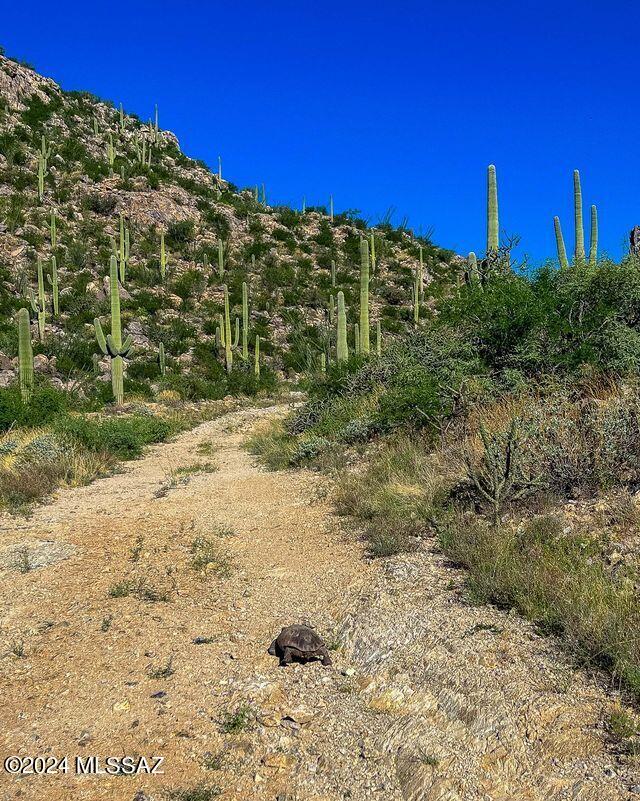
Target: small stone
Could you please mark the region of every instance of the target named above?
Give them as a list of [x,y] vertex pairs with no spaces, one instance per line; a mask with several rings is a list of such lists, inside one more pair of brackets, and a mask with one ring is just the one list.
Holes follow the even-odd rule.
[[121,701],[117,702],[113,704],[112,709],[115,712],[124,712],[130,710],[130,704],[129,700],[125,698]]

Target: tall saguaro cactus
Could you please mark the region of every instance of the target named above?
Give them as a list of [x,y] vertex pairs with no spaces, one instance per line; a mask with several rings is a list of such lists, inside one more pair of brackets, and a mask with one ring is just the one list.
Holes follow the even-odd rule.
[[52,289],[53,313],[56,318],[59,314],[59,293],[58,280],[57,261],[54,254],[51,258],[51,274],[47,274],[47,279]]
[[597,263],[598,233],[598,226],[597,209],[595,205],[591,205],[591,220],[590,239],[589,266],[595,267]]
[[219,277],[222,278],[224,274],[224,245],[221,239],[218,242],[218,269]]
[[421,304],[424,300],[424,264],[423,249],[422,245],[419,245],[419,278],[418,282],[419,298]]
[[254,362],[254,373],[259,379],[260,373],[260,336],[256,335],[255,341]]
[[580,175],[578,170],[574,170],[573,176],[574,188],[574,209],[575,231],[575,252],[574,254],[576,263],[584,263],[585,259],[584,234],[583,225],[582,199]]
[[555,215],[554,220],[554,227],[558,260],[561,269],[565,269],[569,267],[569,265],[559,217]]
[[334,207],[333,196],[331,193],[330,198],[330,220],[333,224],[334,220]]
[[116,256],[112,255],[110,261],[110,290],[111,312],[111,333],[105,337],[99,317],[94,319],[94,327],[98,344],[103,353],[110,357],[111,363],[112,391],[117,405],[122,405],[124,394],[123,381],[124,375],[123,358],[127,356],[130,350],[132,342],[130,335],[122,342],[119,284],[118,277],[118,265]]
[[158,351],[158,362],[160,370],[161,375],[165,377],[166,371],[166,357],[164,344],[160,341]]
[[332,259],[331,262],[331,285],[334,289],[336,286],[336,263],[334,259]]
[[370,351],[369,308],[369,266],[370,262],[369,249],[369,245],[367,239],[363,237],[360,241],[360,254],[361,258],[360,279],[360,304],[359,349],[363,355],[368,355]]
[[166,275],[167,260],[166,256],[165,237],[163,231],[160,236],[160,272],[162,281],[164,282]]
[[19,376],[20,390],[23,403],[28,403],[30,399],[33,388],[34,380],[33,355],[30,327],[30,318],[27,308],[21,308],[18,312],[17,318],[18,324],[18,348]]
[[56,248],[57,244],[56,216],[56,212],[52,208],[50,216],[50,240],[51,248]]
[[339,291],[337,297],[337,350],[336,355],[338,364],[348,360],[349,354],[347,338],[347,332],[346,313],[344,293]]
[[419,289],[420,275],[420,265],[417,264],[414,271],[413,298],[413,314],[414,324],[417,325],[419,321],[420,311],[420,293]]
[[224,336],[225,360],[227,372],[231,372],[233,363],[232,339],[230,313],[229,294],[227,285],[224,285]]
[[377,320],[376,329],[376,353],[379,358],[382,352],[382,341],[381,322]]
[[46,321],[46,301],[44,287],[44,281],[43,266],[40,258],[38,256],[37,264],[38,294],[37,301],[32,289],[29,291],[31,307],[34,313],[37,314],[39,337],[40,341],[44,341]]
[[249,323],[248,300],[248,290],[247,283],[243,281],[242,288],[242,355],[243,361],[247,361],[248,357],[248,339]]
[[487,253],[497,253],[499,246],[499,226],[498,203],[496,168],[492,163],[487,170]]

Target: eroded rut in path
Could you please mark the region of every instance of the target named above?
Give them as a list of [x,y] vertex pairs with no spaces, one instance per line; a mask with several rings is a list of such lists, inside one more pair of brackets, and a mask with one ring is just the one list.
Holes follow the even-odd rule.
[[[217,787],[225,799],[337,800],[574,799],[635,798],[634,778],[615,762],[602,724],[611,701],[596,681],[572,669],[553,642],[538,637],[524,621],[492,609],[464,605],[460,591],[463,575],[430,550],[373,564],[365,560],[357,535],[341,531],[318,476],[304,472],[268,473],[241,446],[250,428],[282,412],[282,408],[236,411],[159,446],[118,474],[82,489],[66,491],[23,523],[4,517],[0,540],[1,621],[0,734],[3,754],[69,756],[68,774],[16,778],[0,772],[3,799],[162,799],[171,788]],[[314,664],[281,669],[265,649],[283,624],[310,621],[333,647],[333,669]],[[164,756],[161,776],[75,775],[75,756]],[[188,468],[208,463],[204,471],[192,473]]]

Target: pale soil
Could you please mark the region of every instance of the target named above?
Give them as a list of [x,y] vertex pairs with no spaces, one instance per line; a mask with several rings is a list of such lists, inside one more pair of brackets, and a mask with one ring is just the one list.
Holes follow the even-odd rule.
[[[0,771],[0,792],[5,799],[163,799],[167,790],[205,785],[219,788],[223,799],[439,801],[462,799],[619,799],[636,797],[630,766],[616,759],[603,725],[612,701],[598,679],[574,670],[552,641],[538,637],[527,623],[496,610],[465,605],[460,589],[463,575],[426,546],[421,553],[373,563],[366,560],[357,535],[342,530],[332,512],[323,479],[310,472],[266,473],[242,447],[249,429],[285,411],[281,408],[236,411],[150,450],[145,458],[86,488],[65,491],[25,522],[3,517],[0,533],[0,754],[164,756],[163,776],[75,776],[71,759],[67,775],[14,778]],[[283,624],[310,621],[335,649],[332,669],[313,664],[282,668],[265,651]],[[221,557],[205,571],[193,570],[191,547],[197,536],[210,538]],[[212,462],[218,470],[199,474],[155,497],[172,470],[202,462]],[[167,600],[109,596],[109,590],[125,580],[154,591]],[[247,706],[249,725],[234,733],[223,732],[224,715]],[[21,573],[15,557],[26,546],[33,569]],[[171,659],[171,676],[151,677]],[[195,451],[201,443],[211,443],[211,455]],[[198,636],[214,638],[209,644],[192,644]]]

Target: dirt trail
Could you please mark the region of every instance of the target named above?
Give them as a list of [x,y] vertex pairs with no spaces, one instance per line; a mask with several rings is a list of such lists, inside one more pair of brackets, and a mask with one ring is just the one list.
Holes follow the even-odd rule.
[[[65,492],[24,523],[4,517],[0,534],[0,752],[6,754],[69,756],[68,774],[17,778],[0,771],[0,797],[8,799],[163,799],[165,790],[203,785],[218,788],[224,799],[439,801],[462,799],[612,799],[636,797],[633,778],[613,759],[601,723],[609,699],[596,682],[571,669],[553,644],[536,636],[527,624],[501,612],[463,605],[459,590],[462,576],[431,551],[372,564],[365,560],[357,536],[341,531],[318,476],[307,472],[267,473],[241,448],[248,431],[263,420],[283,413],[282,408],[237,411],[151,449],[145,458],[88,487]],[[333,669],[314,664],[280,669],[265,649],[283,624],[309,620],[336,649]],[[164,756],[162,776],[75,775],[75,757]],[[175,471],[208,461],[217,469],[191,475]]]

